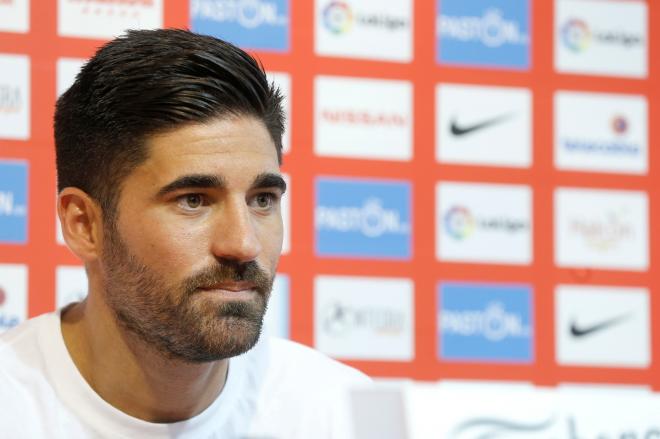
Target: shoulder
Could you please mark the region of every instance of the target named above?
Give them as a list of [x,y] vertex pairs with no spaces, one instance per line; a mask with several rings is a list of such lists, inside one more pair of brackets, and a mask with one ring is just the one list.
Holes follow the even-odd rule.
[[292,341],[271,336],[270,341],[271,353],[270,357],[271,365],[277,368],[281,368],[283,372],[287,372],[295,377],[296,381],[312,381],[320,385],[332,386],[341,385],[350,386],[368,383],[372,380],[360,371],[337,361],[320,352],[305,345]]
[[18,365],[27,365],[40,357],[39,340],[39,335],[44,329],[53,324],[53,319],[57,319],[57,316],[53,314],[46,314],[28,320],[17,326],[1,334],[0,335],[0,370],[4,369],[8,369]]

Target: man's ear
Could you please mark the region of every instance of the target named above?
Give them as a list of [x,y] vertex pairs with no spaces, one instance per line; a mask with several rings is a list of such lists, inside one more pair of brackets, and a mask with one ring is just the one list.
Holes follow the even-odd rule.
[[100,205],[85,192],[75,187],[67,187],[58,194],[57,212],[61,223],[62,233],[65,241],[69,248],[85,263],[98,259],[101,255],[102,249],[103,225],[102,211]]

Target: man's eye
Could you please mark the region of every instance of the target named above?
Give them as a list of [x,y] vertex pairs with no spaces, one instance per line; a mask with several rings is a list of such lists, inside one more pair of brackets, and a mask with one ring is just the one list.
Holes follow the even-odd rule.
[[275,201],[275,195],[271,193],[263,193],[258,195],[255,198],[255,203],[259,209],[266,209],[271,208]]
[[203,205],[203,196],[200,194],[186,194],[188,195],[181,196],[178,200],[179,206],[187,210],[193,210],[197,209]]

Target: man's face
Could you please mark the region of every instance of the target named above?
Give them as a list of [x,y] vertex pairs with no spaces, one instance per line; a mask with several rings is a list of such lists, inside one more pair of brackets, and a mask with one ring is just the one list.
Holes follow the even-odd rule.
[[149,138],[147,144],[149,157],[123,181],[115,223],[106,225],[102,262],[106,300],[120,324],[167,356],[191,362],[212,361],[237,355],[249,350],[257,341],[282,246],[282,225],[280,202],[284,189],[275,146],[264,124],[251,116],[217,118],[203,124],[190,125]]

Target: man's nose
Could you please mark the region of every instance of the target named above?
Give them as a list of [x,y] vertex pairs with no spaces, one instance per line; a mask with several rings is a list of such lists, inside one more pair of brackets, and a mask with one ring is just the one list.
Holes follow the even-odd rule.
[[258,237],[254,219],[244,198],[237,197],[226,203],[220,213],[214,229],[214,236],[212,244],[212,251],[216,258],[232,260],[243,263],[255,260],[262,250],[261,243]]

